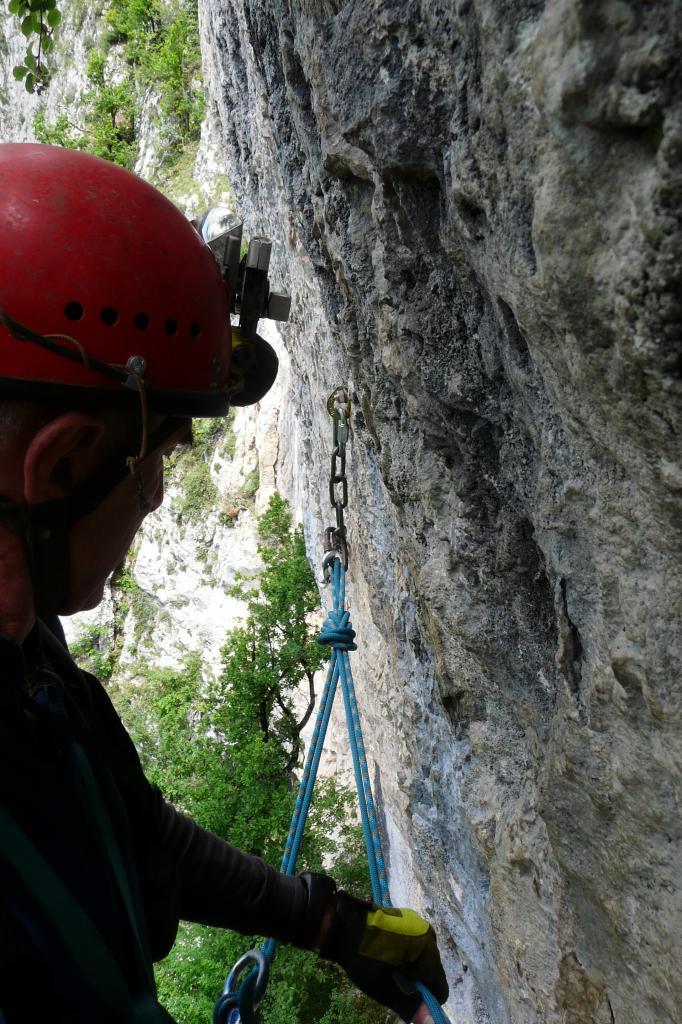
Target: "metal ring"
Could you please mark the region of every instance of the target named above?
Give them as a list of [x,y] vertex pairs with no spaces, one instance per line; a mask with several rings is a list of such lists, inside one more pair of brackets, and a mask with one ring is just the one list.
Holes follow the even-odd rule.
[[254,1006],[262,1000],[267,984],[269,965],[263,953],[259,950],[253,949],[244,954],[236,963],[228,976],[223,994],[229,995],[236,994],[238,990],[237,982],[247,966],[252,965],[256,966],[259,971],[254,989]]
[[348,404],[349,402],[347,390],[345,386],[341,385],[334,389],[327,400],[327,411],[332,418],[336,420],[339,414],[336,408],[337,400],[337,396],[342,395],[343,397],[343,404]]

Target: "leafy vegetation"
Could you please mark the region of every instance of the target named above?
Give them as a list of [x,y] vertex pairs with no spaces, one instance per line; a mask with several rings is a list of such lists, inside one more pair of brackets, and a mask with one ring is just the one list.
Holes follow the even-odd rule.
[[119,566],[112,578],[112,589],[115,595],[116,613],[114,655],[116,662],[120,653],[119,649],[125,617],[131,615],[134,623],[133,638],[135,650],[140,641],[149,637],[156,623],[167,616],[167,612],[159,610],[153,597],[139,585],[131,573],[129,564],[127,562]]
[[235,414],[234,408],[231,408],[224,422],[224,426],[222,436],[222,445],[219,453],[232,461],[236,453],[237,441],[237,436],[234,428]]
[[180,468],[181,474],[181,495],[178,505],[179,512],[186,523],[197,521],[204,511],[215,506],[217,495],[217,490],[211,478],[208,462],[191,451],[180,456],[181,460]]
[[[158,95],[157,125],[162,132],[166,163],[170,166],[181,157],[186,148],[198,140],[205,106],[201,82],[201,70],[196,0],[109,0],[99,47],[92,50],[88,58],[87,75],[90,87],[83,99],[84,113],[81,124],[75,124],[64,110],[49,124],[42,109],[36,113],[34,130],[37,140],[93,153],[130,169],[135,164],[139,141],[139,124],[136,114],[141,96],[148,92]],[[35,27],[37,14],[31,14],[30,26]],[[45,86],[50,79],[45,71]]]
[[128,617],[132,617],[133,627],[131,653],[136,653],[139,642],[149,638],[155,626],[168,618],[168,612],[158,607],[152,595],[140,587],[131,572],[130,563],[126,561],[119,565],[112,577],[111,583],[114,609],[113,628],[98,624],[86,625],[77,640],[70,644],[71,653],[79,665],[107,683],[117,672],[123,645],[124,626]]
[[197,0],[112,0],[106,17],[107,25],[106,41],[109,45],[122,44],[125,62],[134,70],[139,86],[158,89],[164,124],[173,124],[178,141],[186,142],[199,137],[204,111],[203,93],[200,86],[200,69],[201,63],[197,19]]
[[[193,421],[192,428],[192,445],[193,449],[204,457],[214,448],[217,442],[221,437],[224,431],[228,418],[224,417],[217,417],[215,418],[197,419]],[[234,410],[230,410],[230,414],[234,415]]]
[[[265,569],[255,579],[239,576],[230,593],[245,602],[248,612],[244,625],[231,633],[225,648],[223,682],[227,685],[226,708],[239,734],[259,734],[266,743],[274,736],[279,748],[287,754],[281,770],[286,774],[298,766],[301,750],[301,733],[314,709],[314,677],[327,654],[316,642],[309,624],[310,618],[319,608],[319,597],[314,578],[307,559],[302,527],[292,528],[290,509],[286,500],[275,494],[258,522],[259,552]],[[309,697],[300,715],[295,712],[294,700],[303,683]]]
[[248,501],[254,498],[258,490],[260,483],[260,472],[258,466],[246,474],[241,490],[241,496]]
[[157,46],[150,47],[141,65],[147,84],[159,89],[161,96],[161,110],[165,124],[173,124],[177,143],[185,143],[199,138],[205,110],[205,104],[200,75],[201,61],[197,23],[196,0],[191,3],[185,3],[159,36]]
[[127,78],[115,83],[104,52],[95,49],[89,56],[86,73],[92,88],[87,97],[89,103],[86,115],[87,150],[93,154],[128,168],[133,168],[137,153],[137,114],[134,84]]
[[[264,568],[259,577],[238,579],[233,592],[247,603],[244,623],[229,635],[223,654],[223,670],[218,681],[205,680],[199,656],[192,654],[180,668],[152,670],[139,687],[111,686],[112,694],[140,752],[146,773],[178,807],[192,815],[197,822],[242,848],[278,866],[295,797],[295,775],[300,771],[302,754],[301,730],[312,712],[314,701],[313,676],[324,659],[313,622],[320,605],[315,582],[306,558],[301,529],[293,527],[288,503],[276,495],[259,521],[260,552]],[[262,1024],[335,1024],[347,1018],[362,1024],[384,1024],[387,1014],[352,988],[342,972],[309,953],[285,947],[280,950],[261,1014]],[[181,1024],[206,1024],[230,966],[254,942],[224,930],[183,924],[173,951],[156,969],[160,999]],[[367,895],[367,871],[360,833],[353,813],[354,797],[328,779],[318,787],[300,856],[299,869],[326,870],[358,894]],[[308,699],[296,699],[302,683]]]
[[23,62],[13,68],[14,78],[18,81],[23,81],[25,89],[30,93],[41,92],[48,86],[52,70],[47,59],[54,47],[56,30],[63,18],[55,0],[9,0],[8,11],[18,19],[22,32],[27,40],[27,47]]
[[84,629],[78,639],[70,644],[70,650],[73,657],[82,668],[90,672],[102,681],[106,682],[110,679],[115,668],[116,661],[109,631],[106,626],[96,625],[90,625]]
[[165,462],[165,472],[169,479],[177,481],[180,489],[180,494],[176,507],[180,516],[185,523],[195,522],[217,505],[218,492],[210,473],[210,461],[217,443],[220,438],[224,421],[220,418],[194,421],[192,441],[191,445],[179,447]]

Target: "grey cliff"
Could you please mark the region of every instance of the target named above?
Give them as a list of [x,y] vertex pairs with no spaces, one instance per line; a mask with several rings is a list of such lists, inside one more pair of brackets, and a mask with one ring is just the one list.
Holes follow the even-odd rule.
[[452,994],[449,1009],[457,1024],[673,1024],[682,1005],[680,883],[680,467],[679,422],[681,383],[680,212],[682,137],[679,3],[604,0],[348,0],[201,0],[206,89],[230,178],[250,231],[265,230],[279,243],[278,282],[285,278],[295,302],[284,340],[292,359],[289,390],[282,400],[278,480],[303,510],[308,538],[319,555],[321,527],[331,520],[325,496],[329,427],[323,400],[338,383],[349,387],[353,404],[350,524],[353,622],[360,635],[358,686],[390,851],[393,896],[416,904],[434,920],[446,955]]

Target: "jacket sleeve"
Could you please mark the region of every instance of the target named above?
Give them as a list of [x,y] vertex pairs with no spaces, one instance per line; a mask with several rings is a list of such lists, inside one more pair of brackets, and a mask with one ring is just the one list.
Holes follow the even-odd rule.
[[155,831],[154,844],[168,854],[177,865],[180,887],[179,917],[187,920],[230,928],[245,934],[269,935],[283,942],[298,943],[302,941],[307,902],[306,888],[299,877],[282,875],[260,858],[246,854],[198,825],[191,819],[175,810],[163,797],[158,788],[149,786],[153,794]]
[[304,944],[306,931],[307,889],[301,878],[283,875],[258,857],[246,854],[198,825],[193,820],[177,811],[145,777],[135,748],[100,681],[72,665],[71,679],[81,692],[72,693],[88,723],[97,755],[113,776],[129,817],[134,854],[138,869],[141,894],[154,959],[165,957],[173,944],[180,919],[229,928],[248,935],[267,935],[287,943]]

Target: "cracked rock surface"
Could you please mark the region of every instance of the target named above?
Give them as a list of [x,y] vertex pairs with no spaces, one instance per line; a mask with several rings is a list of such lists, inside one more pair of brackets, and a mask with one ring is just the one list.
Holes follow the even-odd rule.
[[293,317],[284,337],[291,359],[291,384],[280,409],[279,485],[298,503],[315,553],[330,515],[326,497],[330,429],[323,402],[334,386],[346,384],[353,401],[350,525],[353,623],[359,634],[358,688],[389,848],[393,897],[428,912],[442,939],[452,993],[449,1010],[460,1024],[665,1024],[674,1024],[682,1004],[680,884],[681,469],[679,431],[682,374],[680,252],[682,125],[679,3],[614,0],[334,0],[202,0],[200,7],[209,109],[248,229],[271,234],[281,259],[272,276],[293,291]]

